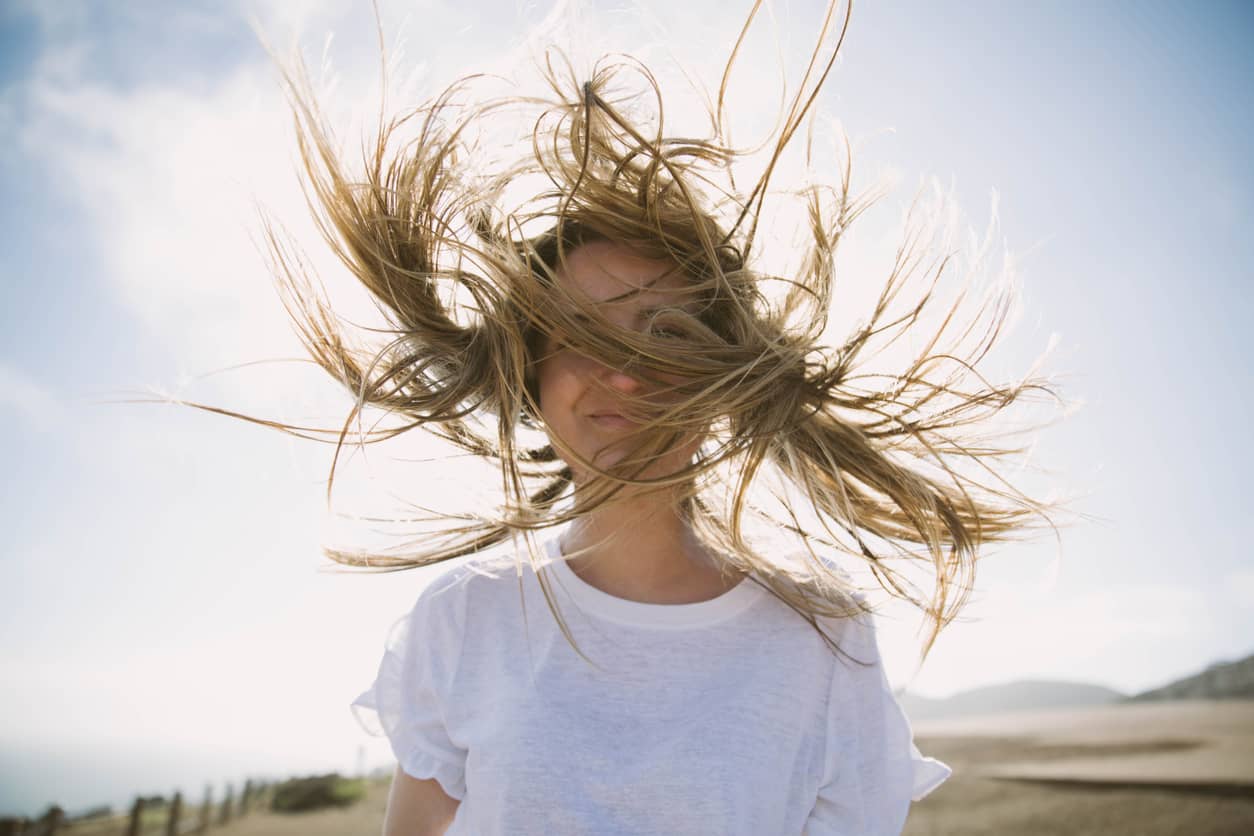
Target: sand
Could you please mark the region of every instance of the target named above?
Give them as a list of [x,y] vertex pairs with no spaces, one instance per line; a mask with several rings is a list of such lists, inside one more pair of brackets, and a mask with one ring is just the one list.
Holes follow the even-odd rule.
[[381,835],[388,790],[388,783],[372,782],[365,798],[349,808],[296,814],[256,811],[223,827],[210,829],[209,836],[377,836]]
[[1084,836],[1100,834],[1218,836],[1249,836],[1254,833],[1254,701],[1186,702],[1117,705],[1091,709],[1026,712],[916,724],[915,734],[921,750],[950,764],[956,773],[930,796],[914,806],[905,831],[910,836],[961,834],[1051,834]]

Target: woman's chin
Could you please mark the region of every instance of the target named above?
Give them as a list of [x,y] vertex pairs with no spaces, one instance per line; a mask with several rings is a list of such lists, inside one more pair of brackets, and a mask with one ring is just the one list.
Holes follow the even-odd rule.
[[[682,471],[689,463],[679,460],[655,460],[644,466],[629,466],[630,451],[609,449],[597,453],[589,457],[593,465],[601,471],[626,479],[655,480],[662,479]],[[592,482],[599,474],[577,466],[573,468],[576,487],[584,486]],[[637,485],[629,484],[623,486],[621,493],[647,493],[659,487],[654,485]]]

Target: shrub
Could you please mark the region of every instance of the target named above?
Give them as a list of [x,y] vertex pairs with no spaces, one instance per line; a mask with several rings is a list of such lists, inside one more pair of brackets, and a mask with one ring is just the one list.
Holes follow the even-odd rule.
[[324,775],[290,779],[277,785],[274,790],[270,807],[277,812],[299,812],[330,807],[347,807],[364,797],[366,790],[365,781],[347,779],[336,773]]
[[114,812],[111,806],[107,805],[101,805],[87,809],[73,817],[73,821],[88,821],[92,820],[112,817]]

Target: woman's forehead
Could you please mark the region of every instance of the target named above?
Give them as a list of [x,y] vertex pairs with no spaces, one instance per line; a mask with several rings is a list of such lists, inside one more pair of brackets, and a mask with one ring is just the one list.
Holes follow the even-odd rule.
[[556,279],[566,289],[595,303],[652,305],[681,305],[692,292],[690,281],[676,262],[644,256],[625,245],[606,241],[597,241],[584,244],[568,252],[563,263],[556,272]]

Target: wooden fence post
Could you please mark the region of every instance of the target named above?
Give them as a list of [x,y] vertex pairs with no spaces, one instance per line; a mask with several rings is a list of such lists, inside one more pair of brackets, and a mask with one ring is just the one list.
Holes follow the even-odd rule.
[[201,808],[199,820],[199,825],[197,829],[197,834],[203,834],[207,832],[210,825],[210,821],[212,810],[213,795],[212,790],[212,785],[207,785],[203,804]]
[[142,832],[142,820],[145,804],[143,797],[139,796],[135,801],[132,808],[130,820],[127,832],[127,836],[141,836]]
[[227,824],[230,820],[232,811],[233,793],[233,787],[229,783],[226,787],[224,799],[219,820],[219,824]]
[[182,797],[181,792],[176,791],[170,806],[166,829],[166,836],[179,836],[180,828],[180,821],[182,810]]

